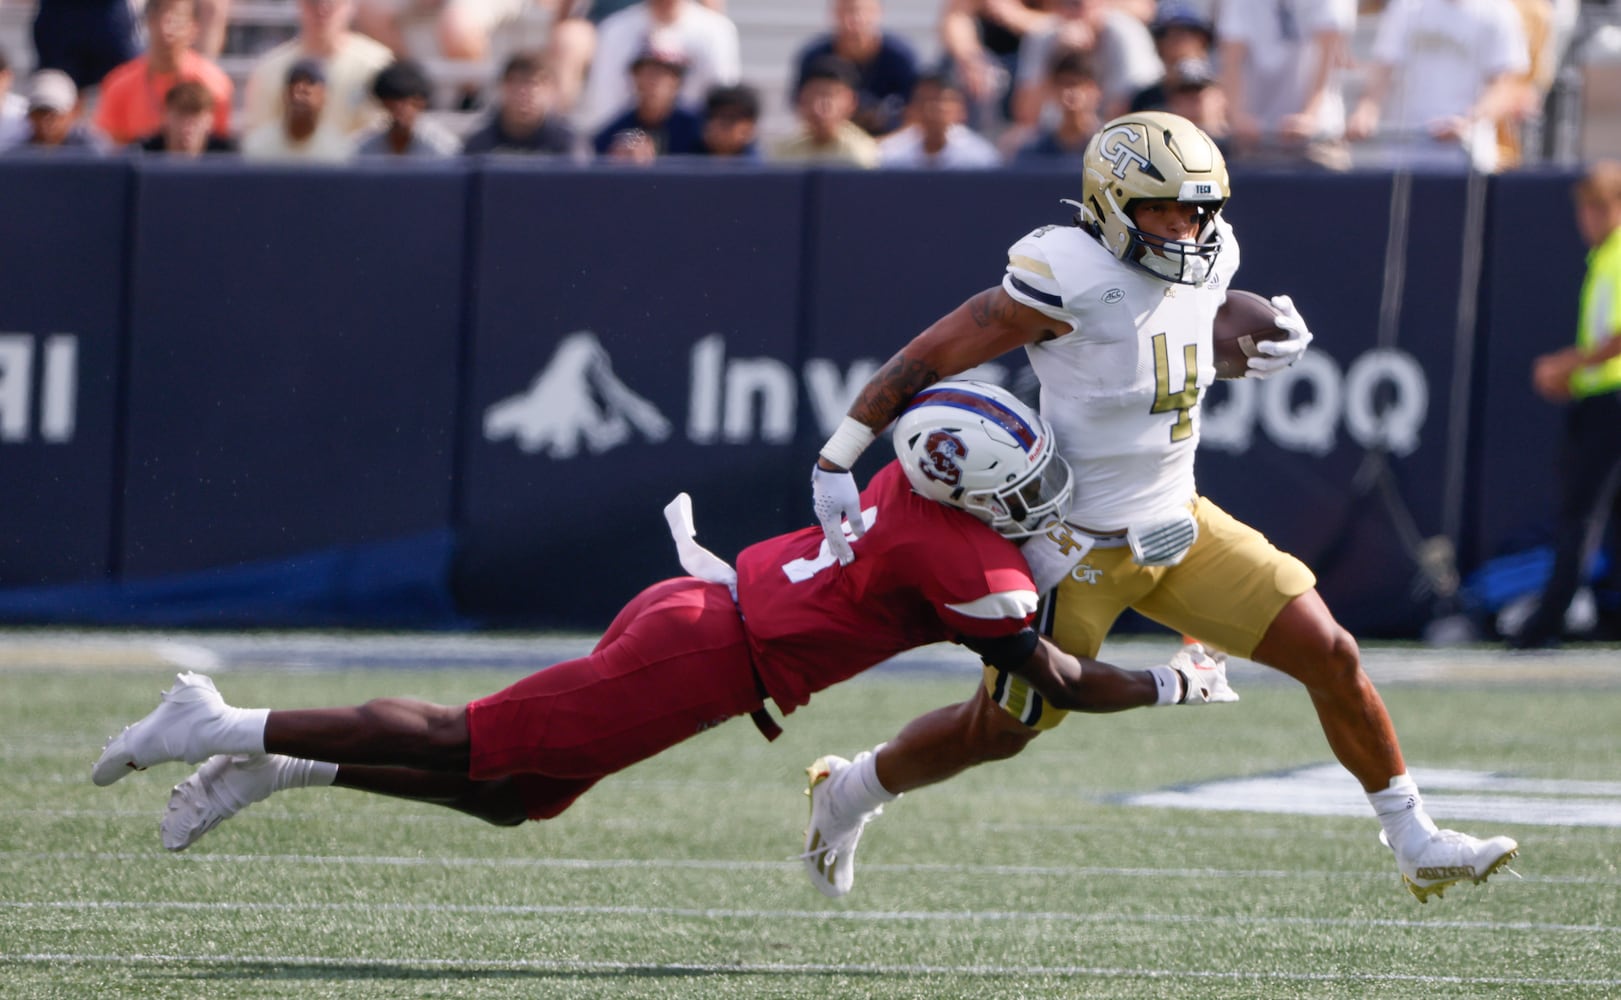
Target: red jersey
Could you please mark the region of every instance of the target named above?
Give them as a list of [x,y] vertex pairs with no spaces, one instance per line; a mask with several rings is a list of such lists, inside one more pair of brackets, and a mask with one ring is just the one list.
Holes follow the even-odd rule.
[[960,637],[996,638],[1018,633],[1031,622],[1038,596],[1025,560],[1016,545],[968,513],[915,494],[898,463],[892,461],[873,478],[861,495],[866,534],[852,541],[856,559],[843,567],[831,553],[819,525],[769,539],[744,549],[737,558],[737,595],[756,668],[772,700],[786,713],[807,702],[810,694],[846,679],[904,650]]

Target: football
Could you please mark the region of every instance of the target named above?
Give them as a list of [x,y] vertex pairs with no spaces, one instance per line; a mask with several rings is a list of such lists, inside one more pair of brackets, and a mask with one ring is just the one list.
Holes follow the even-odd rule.
[[1273,322],[1279,313],[1266,297],[1249,291],[1229,289],[1225,301],[1216,313],[1213,328],[1214,365],[1218,379],[1234,379],[1244,377],[1247,367],[1247,358],[1255,355],[1257,341],[1285,339],[1288,335]]

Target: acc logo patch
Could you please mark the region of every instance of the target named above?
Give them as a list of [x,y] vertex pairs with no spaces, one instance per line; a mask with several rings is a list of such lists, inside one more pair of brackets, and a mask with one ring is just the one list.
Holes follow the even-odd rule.
[[1124,299],[1125,295],[1124,290],[1119,288],[1112,288],[1103,294],[1101,301],[1105,304],[1115,304]]
[[968,454],[968,449],[960,437],[950,431],[938,430],[930,434],[924,444],[924,458],[919,460],[919,468],[928,477],[952,487],[959,487],[964,473],[958,460]]

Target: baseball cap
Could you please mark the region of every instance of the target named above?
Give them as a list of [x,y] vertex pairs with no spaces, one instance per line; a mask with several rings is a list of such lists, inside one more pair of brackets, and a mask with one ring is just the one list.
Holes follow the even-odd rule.
[[289,67],[285,81],[286,86],[298,82],[308,82],[320,84],[325,84],[327,80],[324,64],[320,60],[312,58],[302,58],[295,62]]
[[432,84],[424,68],[417,62],[410,60],[399,60],[385,67],[374,77],[372,88],[374,96],[381,101],[415,98],[430,98],[432,94]]
[[675,47],[649,39],[638,52],[629,67],[633,71],[644,65],[662,66],[678,74],[685,74],[688,64],[685,55]]
[[73,110],[77,103],[78,91],[72,79],[63,71],[52,69],[43,69],[33,74],[29,82],[27,97],[29,111],[42,109],[65,113]]
[[1150,27],[1151,34],[1157,39],[1172,27],[1185,28],[1203,33],[1209,41],[1214,39],[1214,26],[1210,19],[1189,3],[1172,0],[1160,5]]

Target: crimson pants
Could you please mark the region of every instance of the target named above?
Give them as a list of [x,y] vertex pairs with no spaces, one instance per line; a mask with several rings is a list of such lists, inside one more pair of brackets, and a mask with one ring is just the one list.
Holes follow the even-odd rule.
[[467,704],[467,719],[471,748],[470,777],[476,780],[512,779],[520,790],[529,818],[544,819],[560,814],[599,779],[654,755],[731,717],[763,707],[740,615],[726,586],[684,577],[657,583],[634,598],[617,616],[589,655],[543,669],[499,692]]

